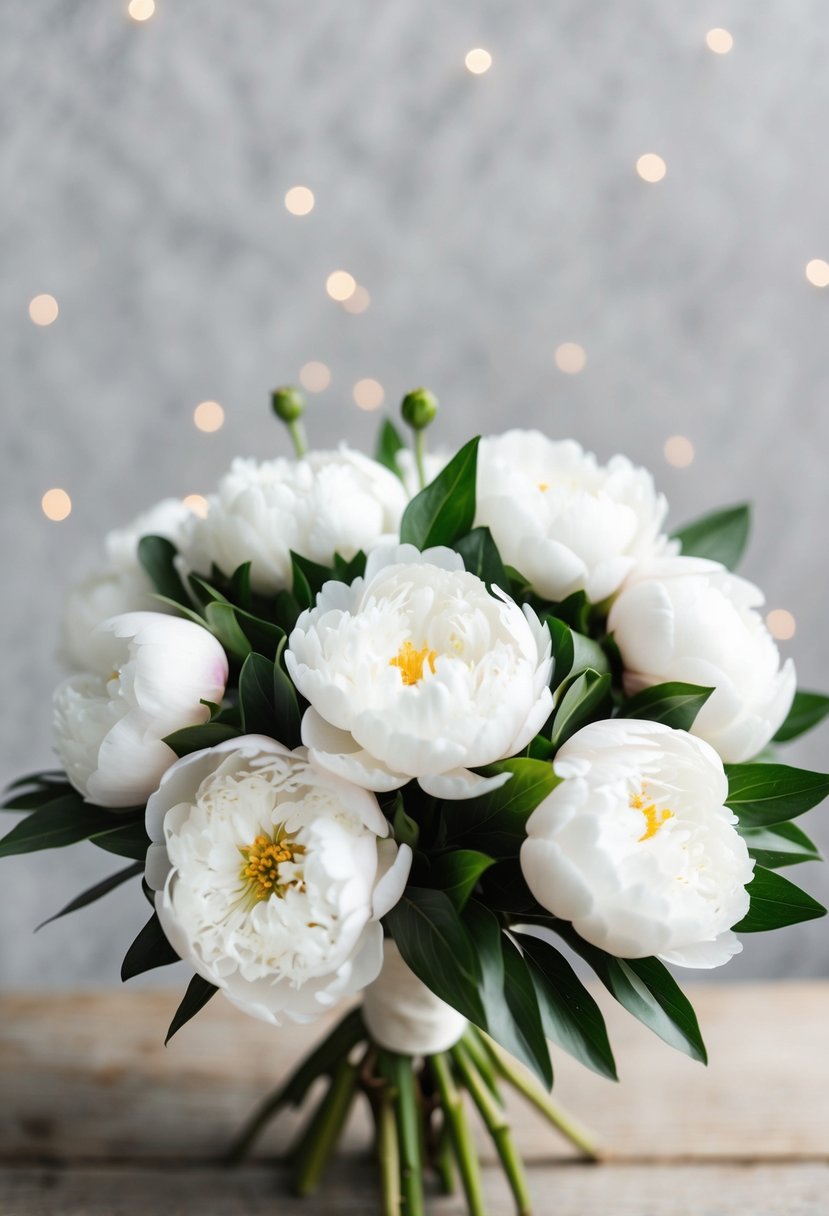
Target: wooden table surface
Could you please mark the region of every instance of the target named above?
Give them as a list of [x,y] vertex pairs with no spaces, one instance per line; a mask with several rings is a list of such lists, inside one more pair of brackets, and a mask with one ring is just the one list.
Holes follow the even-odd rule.
[[[376,1211],[366,1111],[356,1107],[341,1154],[317,1196],[304,1202],[291,1198],[275,1156],[289,1143],[297,1118],[286,1112],[268,1129],[249,1165],[232,1171],[213,1163],[245,1117],[319,1036],[324,1026],[277,1031],[246,1017],[218,997],[164,1049],[161,1043],[179,994],[171,990],[13,995],[0,998],[0,1213],[4,1216],[267,1216],[365,1216]],[[605,1153],[601,1165],[581,1164],[569,1147],[520,1100],[513,1104],[516,1137],[530,1166],[530,1184],[541,1216],[829,1216],[829,982],[691,989],[712,1059],[707,1069],[670,1049],[603,998],[622,1080],[618,1085],[602,1080],[555,1051],[557,1101],[596,1132]],[[492,1216],[508,1216],[513,1206],[483,1136],[479,1137]],[[455,1216],[463,1210],[459,1199],[432,1194],[429,1210],[439,1216]]]

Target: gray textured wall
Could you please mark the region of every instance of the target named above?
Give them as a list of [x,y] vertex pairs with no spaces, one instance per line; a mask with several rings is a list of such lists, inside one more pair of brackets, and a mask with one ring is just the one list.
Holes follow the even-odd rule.
[[[680,521],[721,503],[754,498],[757,530],[745,570],[798,619],[793,652],[806,686],[829,688],[829,632],[825,626],[829,342],[829,294],[806,283],[805,263],[829,255],[825,120],[829,103],[829,13],[823,0],[678,4],[675,0],[516,0],[512,4],[406,0],[327,2],[157,0],[157,14],[142,26],[128,20],[121,0],[4,0],[0,10],[2,145],[0,340],[4,440],[0,542],[3,672],[1,779],[49,763],[49,693],[58,673],[52,656],[61,592],[94,562],[102,532],[164,495],[206,490],[234,453],[275,453],[286,444],[266,414],[267,389],[313,358],[331,365],[332,387],[313,402],[314,437],[369,442],[377,420],[351,403],[350,388],[361,376],[378,378],[392,401],[414,383],[429,383],[443,399],[445,441],[517,420],[578,438],[605,456],[619,449],[653,468]],[[140,895],[123,893],[32,938],[31,926],[118,862],[84,846],[0,865],[0,974],[4,986],[113,981],[122,953],[146,913]],[[827,974],[827,928],[818,923],[751,941],[727,976]],[[369,311],[351,316],[325,296],[325,276],[341,266],[372,293]],[[47,523],[39,508],[42,491],[57,484],[71,492],[75,511],[63,524]],[[212,437],[194,430],[191,410],[204,397],[224,403],[228,422]],[[676,432],[694,440],[697,460],[682,472],[665,464],[662,442]],[[589,363],[577,377],[558,372],[552,352],[567,339],[585,346]],[[304,220],[287,215],[281,197],[296,182],[312,186],[318,205]],[[61,315],[48,329],[31,325],[26,305],[40,291],[57,297]],[[665,181],[647,186],[633,172],[636,158],[656,150],[669,165]],[[734,32],[733,53],[718,57],[704,47],[705,31],[718,24]],[[467,48],[489,47],[493,69],[475,78],[462,65]],[[791,753],[804,764],[826,765],[828,733]],[[814,892],[829,895],[828,878],[814,867],[797,875]],[[829,844],[817,813],[814,833]]]

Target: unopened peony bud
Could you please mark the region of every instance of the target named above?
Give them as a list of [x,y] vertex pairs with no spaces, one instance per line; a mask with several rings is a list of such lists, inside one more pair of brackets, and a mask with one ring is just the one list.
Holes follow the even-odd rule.
[[436,416],[438,409],[438,399],[431,391],[425,388],[418,388],[406,394],[401,404],[401,413],[404,421],[415,431],[421,431],[430,425]]

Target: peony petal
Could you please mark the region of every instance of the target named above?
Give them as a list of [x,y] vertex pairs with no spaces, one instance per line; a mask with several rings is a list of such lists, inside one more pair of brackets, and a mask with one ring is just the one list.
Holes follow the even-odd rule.
[[460,800],[478,796],[500,788],[510,779],[511,775],[508,771],[487,778],[468,769],[459,768],[442,774],[432,774],[418,778],[418,783],[427,794],[433,797],[448,800]]

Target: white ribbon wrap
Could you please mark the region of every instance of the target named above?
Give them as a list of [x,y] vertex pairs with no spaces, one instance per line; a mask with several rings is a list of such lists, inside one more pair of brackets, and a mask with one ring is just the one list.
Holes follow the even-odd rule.
[[447,1050],[461,1038],[467,1025],[466,1019],[428,989],[404,962],[394,941],[387,938],[384,942],[384,962],[380,975],[364,992],[362,1011],[365,1023],[374,1041],[382,1048],[405,1055],[429,1055]]

